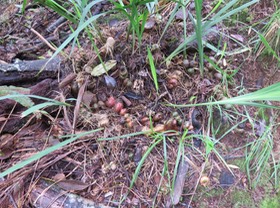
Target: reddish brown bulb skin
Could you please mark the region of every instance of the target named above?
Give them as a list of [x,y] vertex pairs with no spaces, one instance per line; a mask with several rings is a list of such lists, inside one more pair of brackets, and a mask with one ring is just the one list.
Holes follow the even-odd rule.
[[178,80],[174,78],[172,78],[168,80],[167,85],[168,88],[171,89],[176,88],[174,87],[178,86]]
[[117,113],[121,113],[120,112],[123,108],[123,104],[121,102],[117,102],[114,107],[114,111]]
[[122,116],[123,116],[127,113],[127,109],[125,108],[124,108],[120,110],[119,114]]
[[112,96],[110,96],[107,100],[105,104],[106,104],[107,107],[112,108],[114,105],[115,107],[116,102],[115,98]]
[[158,122],[162,120],[163,116],[161,112],[158,113],[154,115],[156,116],[153,117],[153,121]]

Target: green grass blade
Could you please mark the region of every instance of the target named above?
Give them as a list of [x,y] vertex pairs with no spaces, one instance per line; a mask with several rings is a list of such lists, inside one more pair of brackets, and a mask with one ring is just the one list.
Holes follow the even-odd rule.
[[36,154],[21,162],[20,162],[4,171],[5,172],[0,173],[0,178],[7,176],[7,175],[12,173],[17,170],[18,170],[35,161],[38,160],[43,157],[50,153],[55,151],[60,148],[78,139],[79,138],[83,137],[101,130],[103,129],[97,129],[88,132],[84,132],[80,134],[78,134],[69,139],[62,142],[46,149]]
[[171,23],[174,19],[180,5],[181,4],[177,3],[170,16],[162,33],[158,41],[159,44],[166,31],[170,25]]
[[163,138],[164,137],[160,138],[151,145],[144,154],[139,163],[134,173],[130,184],[130,188],[132,188],[135,182],[136,181],[141,169],[141,168],[145,161],[148,156],[155,146],[162,141]]
[[219,1],[211,11],[205,18],[206,19],[217,10],[223,1],[224,0],[219,0]]
[[277,54],[272,48],[266,39],[263,35],[259,33],[258,36],[259,34],[260,39],[268,51],[268,52],[272,54],[274,58],[276,58],[280,63],[280,58]]
[[[238,0],[235,0],[231,1],[227,4],[216,14],[212,17],[212,19],[202,24],[202,32],[204,35],[204,36],[208,34],[210,32],[209,29],[215,25],[221,22],[232,15],[233,15],[254,4],[260,1],[258,0],[253,0],[235,9],[228,11],[229,8],[234,5],[237,1]],[[185,41],[178,46],[166,59],[166,61],[169,61],[174,57],[183,51],[185,47],[195,40],[196,36],[197,35],[193,34]]]
[[76,17],[72,14],[66,9],[62,6],[56,2],[52,0],[35,0],[35,2],[37,2],[49,8],[50,8],[60,15],[64,17],[70,21],[75,24],[77,24],[77,22]]
[[61,45],[55,52],[46,64],[47,65],[49,61],[58,55],[72,40],[82,31],[90,24],[97,19],[105,14],[106,13],[101,13],[103,14],[100,14],[93,16],[90,18],[74,31]]
[[22,111],[21,116],[22,118],[27,116],[38,111],[39,110],[46,107],[53,106],[60,106],[64,105],[64,103],[52,102],[43,102],[45,103],[38,104],[33,106],[29,108],[23,112]]
[[202,78],[204,75],[204,68],[203,56],[204,52],[203,52],[202,35],[202,13],[201,15],[202,9],[202,0],[195,0],[196,19],[196,23],[195,27],[197,43],[198,43],[198,47],[200,67],[200,74]]
[[155,87],[158,93],[159,88],[157,76],[156,69],[154,63],[152,54],[149,48],[147,48],[148,53],[148,57],[151,71]]
[[46,101],[51,102],[58,104],[60,104],[58,103],[65,105],[70,106],[72,105],[62,102],[52,99],[44,97],[33,95],[16,94],[15,94],[13,95],[0,96],[0,100],[9,99],[19,98],[23,97],[27,97],[34,98]]
[[220,105],[224,104],[243,105],[249,105],[258,107],[273,108],[280,108],[280,107],[276,106],[259,103],[254,102],[257,101],[280,101],[280,82],[279,82],[270,86],[254,92],[239,96],[231,98],[224,100],[212,102],[202,103],[193,104],[181,105],[175,105],[171,104],[171,106],[182,107],[205,106],[208,105]]

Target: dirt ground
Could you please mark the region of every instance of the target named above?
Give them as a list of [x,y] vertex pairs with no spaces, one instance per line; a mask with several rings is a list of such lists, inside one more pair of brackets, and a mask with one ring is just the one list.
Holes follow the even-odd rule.
[[[39,75],[31,71],[11,72],[1,71],[0,86],[15,86],[24,88],[0,88],[0,96],[6,95],[5,90],[11,93],[23,93],[51,98],[62,102],[66,100],[72,106],[47,106],[42,110],[22,118],[22,112],[28,108],[12,100],[0,100],[0,173],[16,164],[47,148],[69,139],[73,133],[78,135],[90,130],[101,129],[83,136],[71,143],[0,179],[0,207],[63,207],[72,200],[72,207],[82,207],[86,204],[90,207],[172,207],[172,200],[179,199],[174,207],[280,207],[279,186],[275,187],[275,177],[271,177],[273,164],[270,160],[261,176],[252,171],[249,178],[244,165],[246,158],[246,145],[257,140],[264,131],[264,125],[269,126],[274,119],[270,132],[273,138],[272,151],[277,165],[279,161],[280,143],[278,111],[274,109],[262,111],[252,107],[237,106],[176,108],[167,104],[201,103],[214,99],[218,100],[255,91],[280,81],[279,63],[268,56],[256,56],[254,41],[258,35],[247,25],[256,25],[256,30],[262,31],[263,24],[275,9],[272,1],[262,1],[230,19],[238,22],[227,21],[215,27],[222,33],[205,37],[207,41],[218,47],[226,44],[229,51],[237,50],[241,46],[228,37],[236,37],[250,50],[245,52],[223,57],[220,61],[215,52],[205,47],[205,54],[216,62],[230,76],[226,80],[205,61],[205,76],[201,78],[198,63],[198,55],[195,44],[186,49],[186,58],[182,53],[172,59],[168,66],[164,60],[182,43],[183,30],[181,18],[173,22],[159,42],[166,20],[156,24],[143,33],[142,45],[132,48],[132,37],[127,35],[128,22],[119,14],[108,14],[97,21],[101,36],[94,34],[94,39],[104,63],[115,65],[105,76],[91,76],[94,66],[101,64],[90,41],[83,34],[74,48],[70,43],[62,54],[58,55],[59,69],[52,69]],[[0,5],[0,64],[16,64],[18,60],[27,61],[33,64],[35,60],[50,58],[54,51],[45,41],[51,42],[58,47],[71,33],[69,21],[61,23],[53,30],[49,26],[58,19],[59,15],[47,8],[34,4],[28,5],[23,16],[14,2],[13,3]],[[147,55],[147,46],[151,47],[159,83],[159,91],[156,90]],[[92,12],[106,12],[111,6],[108,2],[95,6]],[[204,16],[210,11],[211,1],[204,1]],[[187,36],[195,31],[189,18]],[[210,140],[215,142],[215,149],[209,153]],[[35,98],[32,101],[37,104],[46,102]],[[157,133],[140,133],[152,129]],[[182,160],[177,159],[183,151],[184,156]],[[188,8],[194,13],[191,3]],[[239,22],[246,21],[246,27]],[[170,191],[175,183],[174,192]]]

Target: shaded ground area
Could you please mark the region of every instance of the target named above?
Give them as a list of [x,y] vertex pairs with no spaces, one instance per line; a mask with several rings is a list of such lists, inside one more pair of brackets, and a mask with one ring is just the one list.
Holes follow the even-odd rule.
[[[111,14],[101,18],[96,24],[102,36],[94,34],[94,41],[106,66],[112,68],[107,75],[94,75],[94,67],[101,63],[89,39],[83,38],[74,47],[70,44],[59,57],[55,66],[45,74],[38,75],[33,72],[0,71],[3,85],[16,86],[25,88],[0,88],[0,94],[19,93],[42,96],[71,104],[71,106],[46,106],[43,110],[23,117],[22,112],[27,108],[13,100],[0,100],[0,124],[1,128],[0,145],[1,152],[0,165],[1,172],[43,150],[71,138],[74,133],[81,137],[71,143],[8,175],[0,182],[0,197],[3,206],[34,207],[48,207],[50,202],[58,206],[75,201],[73,207],[81,207],[86,204],[96,207],[169,207],[174,203],[176,207],[257,207],[279,207],[279,183],[277,189],[277,171],[270,168],[279,163],[280,137],[276,110],[262,110],[250,107],[230,106],[177,108],[167,104],[201,103],[210,100],[220,100],[254,91],[280,81],[279,68],[276,60],[269,57],[256,57],[249,51],[231,56],[222,57],[207,48],[204,53],[224,71],[227,76],[223,76],[205,60],[205,77],[201,78],[195,44],[190,45],[185,54],[180,54],[166,64],[165,59],[182,43],[183,27],[181,16],[168,27],[166,33],[160,38],[172,10],[167,5],[162,11],[163,21],[157,22],[151,18],[152,28],[147,27],[143,34],[142,45],[132,48],[132,36],[127,37],[128,22],[119,14]],[[68,22],[60,22],[58,26],[50,27],[60,17],[53,12],[36,4],[28,5],[23,16],[15,4],[1,6],[0,31],[0,64],[16,65],[18,59],[31,61],[50,58],[54,51],[47,41],[59,46],[71,33]],[[230,51],[238,50],[240,45],[228,37],[235,38],[252,51],[252,39],[257,37],[255,32],[248,32],[248,27],[231,21],[214,26],[220,33],[210,33],[205,37],[206,41],[218,47],[226,45]],[[241,16],[232,17],[239,21],[246,20],[248,25],[260,22],[274,11],[274,5],[267,1],[262,1]],[[260,174],[257,161],[262,159],[254,142],[261,138],[263,148],[271,148],[276,161],[266,164],[267,168]],[[151,48],[156,68],[159,90],[156,90],[147,55],[147,45]],[[113,6],[106,2],[94,7],[92,12],[96,14],[107,10]],[[204,6],[204,17],[211,11],[212,4],[207,1]],[[243,161],[251,155],[249,176]],[[191,35],[194,31],[191,20],[187,19],[188,28],[187,35]],[[192,2],[187,8],[194,14],[194,6]],[[37,104],[46,102],[35,98],[32,101]],[[86,135],[85,131],[101,129]],[[272,138],[273,143],[266,143],[267,138]],[[262,24],[258,24],[258,30],[262,30]],[[13,75],[16,79],[7,79]]]

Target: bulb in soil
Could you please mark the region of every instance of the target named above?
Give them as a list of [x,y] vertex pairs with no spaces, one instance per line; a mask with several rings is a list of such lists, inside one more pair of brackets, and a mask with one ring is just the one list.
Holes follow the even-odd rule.
[[217,79],[221,80],[223,76],[222,75],[221,73],[215,73],[214,75]]
[[190,63],[188,59],[186,59],[183,61],[183,65],[187,68],[189,67]]
[[110,96],[107,100],[105,104],[106,104],[107,107],[112,108],[116,103],[116,101],[114,97],[112,96]]
[[165,130],[176,130],[174,131],[178,130],[177,123],[178,122],[174,119],[169,119],[165,124],[164,126]]
[[93,104],[93,109],[95,110],[99,109],[99,105],[96,103]]
[[189,121],[185,121],[183,124],[183,128],[185,129],[192,130],[193,128],[193,127],[190,123]]
[[125,108],[124,108],[120,110],[119,114],[122,116],[123,116],[127,113],[127,109]]
[[153,121],[157,122],[161,120],[162,120],[163,116],[162,113],[159,112],[155,114],[153,118]]
[[178,111],[177,113],[176,111],[172,113],[172,116],[175,117],[179,116]]
[[191,61],[190,61],[189,65],[190,67],[194,67],[196,64],[197,63],[193,60]]
[[195,71],[194,68],[189,68],[187,71],[188,74],[194,74]]
[[123,108],[123,104],[121,102],[117,102],[119,103],[116,103],[114,107],[114,111],[117,113],[121,113],[120,112]]
[[105,103],[104,102],[100,100],[99,102],[98,100],[98,106],[99,104],[100,108],[104,109],[105,105]]
[[214,70],[215,68],[211,63],[207,63],[206,66],[209,70]]
[[177,86],[178,86],[178,80],[173,78],[171,79],[169,79],[167,85],[168,89],[172,89]]
[[210,180],[209,177],[205,176],[202,176],[200,180],[200,185],[204,186],[205,187],[209,185],[210,184]]
[[124,86],[128,87],[132,87],[133,83],[132,82],[129,78],[126,78],[123,82]]
[[119,75],[121,79],[123,79],[127,78],[128,74],[128,72],[126,68],[124,67],[122,67],[119,72]]
[[126,125],[128,128],[132,128],[134,125],[132,120],[130,120],[130,121],[126,123]]
[[149,124],[150,120],[147,116],[143,116],[145,117],[141,118],[140,122],[142,125],[146,125]]

